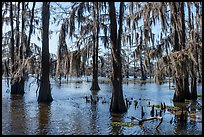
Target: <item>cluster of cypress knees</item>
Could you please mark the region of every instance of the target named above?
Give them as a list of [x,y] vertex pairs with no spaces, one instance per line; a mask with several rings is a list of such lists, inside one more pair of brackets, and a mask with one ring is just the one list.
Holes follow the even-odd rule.
[[[151,117],[158,116],[162,117],[162,112],[165,112],[166,111],[166,107],[165,102],[163,104],[161,101],[160,110],[158,114],[157,108],[155,111],[155,107],[156,106],[152,105],[152,108],[150,112]],[[106,98],[96,96],[96,98],[94,98],[91,94],[90,96],[86,96],[84,97],[86,101],[86,103],[97,104],[98,101],[99,103],[99,99],[102,99],[101,103],[104,104],[108,102],[104,99]],[[132,103],[133,102],[134,102],[134,106],[136,110],[138,103],[139,102],[135,99],[136,100],[133,100],[132,96],[129,101],[126,97],[125,99],[125,103],[127,108],[129,108]],[[181,114],[179,118],[180,122],[182,122],[186,120],[185,115],[183,111],[183,106],[182,109]],[[141,110],[141,117],[143,118],[145,114],[143,107],[142,105]],[[173,121],[173,117],[170,121],[170,123],[171,125]],[[150,105],[150,100],[148,103],[149,107]],[[141,98],[138,99],[141,100]]]

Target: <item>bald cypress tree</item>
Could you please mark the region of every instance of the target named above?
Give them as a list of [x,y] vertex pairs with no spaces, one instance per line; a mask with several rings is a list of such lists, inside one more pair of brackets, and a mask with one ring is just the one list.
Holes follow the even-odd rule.
[[40,84],[39,94],[38,98],[38,102],[52,102],[53,98],[52,100],[51,91],[49,77],[49,72],[50,68],[49,61],[49,19],[50,15],[49,4],[51,3],[47,2],[43,2],[42,11],[42,26],[43,30],[42,41],[42,51],[41,72],[42,72]]
[[110,112],[115,113],[123,113],[127,111],[127,109],[125,105],[123,94],[122,83],[122,72],[121,53],[121,41],[122,27],[122,23],[124,12],[124,4],[122,1],[120,4],[119,24],[119,29],[117,33],[117,31],[116,12],[114,2],[109,2],[109,8],[110,26],[110,39],[112,51],[111,53],[112,57],[112,74],[111,78],[112,86],[112,95],[110,108]]

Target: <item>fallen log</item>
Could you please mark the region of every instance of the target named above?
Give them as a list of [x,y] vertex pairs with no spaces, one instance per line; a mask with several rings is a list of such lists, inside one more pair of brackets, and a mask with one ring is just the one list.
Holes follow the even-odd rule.
[[157,116],[148,118],[140,119],[136,117],[133,117],[133,116],[129,119],[134,120],[138,120],[139,121],[139,125],[142,125],[143,123],[143,122],[151,120],[158,119],[160,120],[160,123],[156,126],[156,130],[158,128],[163,121],[163,117]]

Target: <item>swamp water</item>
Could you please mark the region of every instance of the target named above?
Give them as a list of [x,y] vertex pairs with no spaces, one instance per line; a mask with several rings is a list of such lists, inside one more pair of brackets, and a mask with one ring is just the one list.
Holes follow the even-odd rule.
[[[196,102],[189,101],[185,103],[180,103],[174,104],[172,100],[174,92],[175,91],[168,88],[168,83],[160,85],[154,83],[138,84],[123,84],[123,92],[124,98],[127,98],[131,103],[126,114],[120,117],[111,116],[109,110],[111,94],[111,85],[103,83],[99,84],[101,90],[97,91],[90,91],[91,82],[87,82],[85,78],[71,79],[79,82],[62,83],[60,87],[53,79],[50,79],[52,90],[53,101],[50,105],[40,104],[37,101],[36,91],[37,87],[36,84],[28,86],[33,79],[31,77],[25,85],[25,93],[23,96],[11,95],[5,79],[2,79],[2,134],[7,135],[14,135],[18,134],[23,135],[37,135],[41,134],[52,135],[122,135],[120,134],[129,135],[202,135],[202,97],[199,97]],[[145,121],[142,125],[138,125],[138,121],[131,121],[130,117],[136,117],[140,119],[142,118],[141,113],[141,108],[143,105],[144,114],[143,118],[151,117],[150,112],[152,108],[148,105],[160,105],[162,101],[167,106],[188,107],[189,110],[186,115],[186,119],[184,122],[180,122],[178,113],[173,113],[167,108],[162,113],[163,121],[160,126],[156,129],[156,127],[160,121],[158,120]],[[116,121],[126,123],[130,122],[135,123],[134,126],[112,126],[110,123]],[[86,102],[85,96],[90,97],[90,95],[99,99],[97,103],[92,103]],[[198,86],[198,94],[202,94],[202,86]],[[136,108],[134,105],[134,100],[138,101]],[[155,107],[156,111],[160,112],[160,108]]]

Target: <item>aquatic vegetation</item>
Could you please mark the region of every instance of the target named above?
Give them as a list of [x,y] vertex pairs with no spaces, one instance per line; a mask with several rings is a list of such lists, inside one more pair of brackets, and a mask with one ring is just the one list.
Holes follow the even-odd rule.
[[132,127],[136,125],[135,123],[131,122],[110,122],[110,125],[113,126],[119,126]]
[[197,97],[202,97],[202,94],[197,94]]

